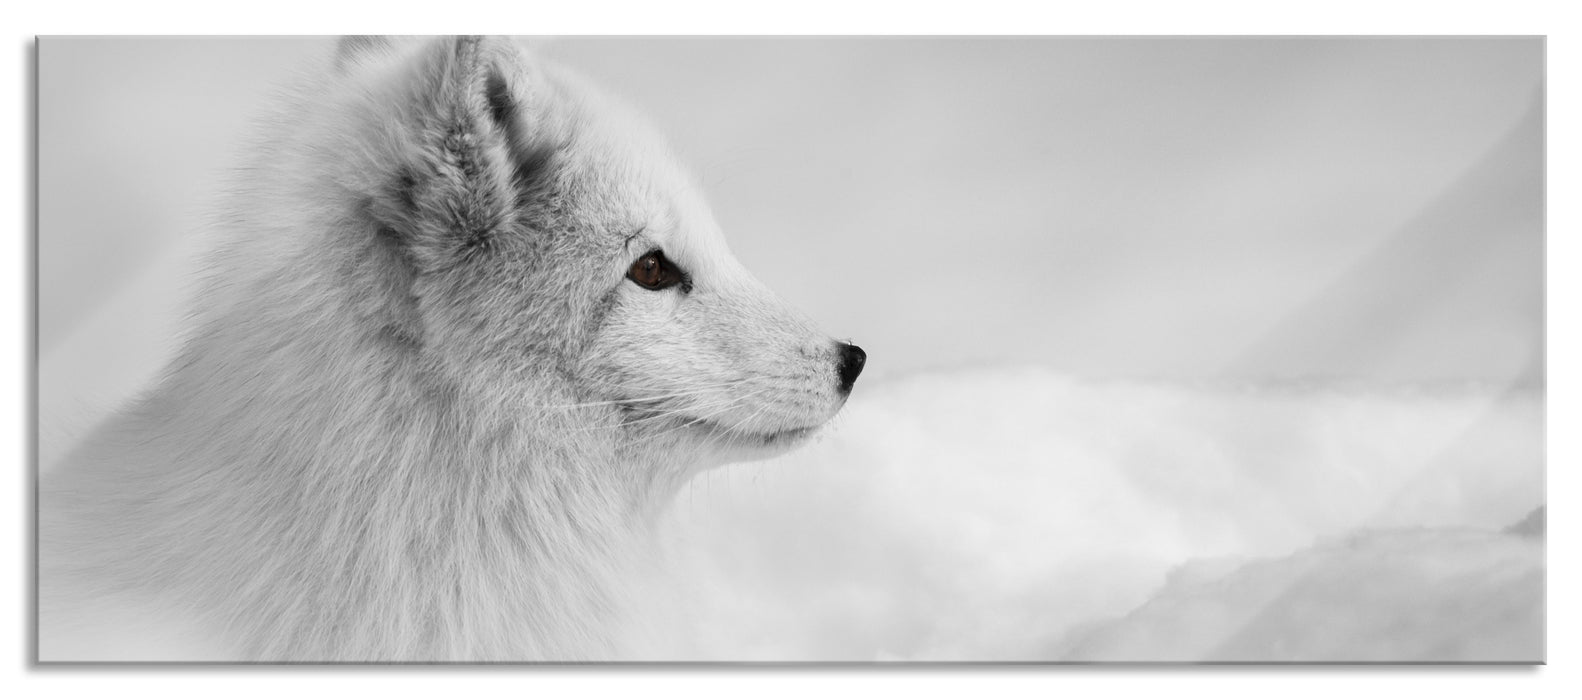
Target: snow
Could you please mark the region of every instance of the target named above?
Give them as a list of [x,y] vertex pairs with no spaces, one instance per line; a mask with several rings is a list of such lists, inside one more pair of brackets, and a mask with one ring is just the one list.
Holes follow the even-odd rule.
[[692,588],[688,615],[700,630],[695,654],[705,658],[771,660],[1298,659],[1541,659],[1543,547],[1539,537],[1501,533],[1543,504],[1542,397],[1535,391],[1481,385],[1388,387],[1327,382],[1277,386],[1085,381],[1028,368],[930,373],[872,386],[861,386],[835,427],[818,443],[771,462],[737,465],[702,476],[681,496],[665,526],[678,578]]
[[1361,662],[1489,661],[1534,663],[1544,658],[1544,563],[1542,542],[1488,532],[1423,530],[1370,533],[1344,544],[1313,547],[1285,558],[1252,562],[1221,575],[1173,574],[1163,589],[1131,615],[1082,632],[1059,657],[1074,660],[1121,660],[1259,662],[1266,661]]

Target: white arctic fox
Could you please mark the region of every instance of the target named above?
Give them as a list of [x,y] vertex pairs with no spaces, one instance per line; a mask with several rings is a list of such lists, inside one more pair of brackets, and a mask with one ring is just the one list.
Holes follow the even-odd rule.
[[515,660],[630,658],[622,628],[624,588],[645,548],[643,528],[692,474],[711,465],[771,455],[802,440],[840,409],[866,359],[856,346],[833,341],[771,294],[733,259],[700,195],[649,130],[611,100],[557,68],[527,59],[509,40],[345,40],[334,60],[279,113],[249,168],[197,303],[191,334],[158,383],[97,431],[43,481],[41,493],[40,659]]

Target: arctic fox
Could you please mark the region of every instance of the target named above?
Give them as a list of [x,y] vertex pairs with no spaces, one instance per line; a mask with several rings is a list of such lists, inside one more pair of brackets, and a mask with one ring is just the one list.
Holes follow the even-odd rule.
[[712,465],[773,455],[801,442],[840,410],[866,360],[862,349],[831,339],[781,302],[732,257],[702,198],[653,133],[621,105],[562,69],[531,58],[507,39],[473,38],[344,40],[333,60],[276,115],[249,168],[196,302],[191,333],[156,385],[100,428],[43,481],[41,496],[40,659],[186,658],[280,661],[569,660],[633,657],[623,626],[626,589],[645,553],[644,528],[693,474]]

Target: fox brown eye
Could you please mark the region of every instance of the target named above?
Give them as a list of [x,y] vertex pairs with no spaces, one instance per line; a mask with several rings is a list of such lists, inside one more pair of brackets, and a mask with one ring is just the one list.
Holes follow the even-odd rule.
[[655,250],[638,259],[631,267],[628,273],[628,278],[646,289],[655,290],[665,289],[681,283],[685,292],[690,286],[684,274],[659,251]]

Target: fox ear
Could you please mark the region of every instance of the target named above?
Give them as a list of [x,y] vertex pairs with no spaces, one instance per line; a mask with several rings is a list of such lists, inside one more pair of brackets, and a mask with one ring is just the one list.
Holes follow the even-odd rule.
[[[542,110],[529,109],[531,73],[524,56],[510,40],[462,36],[432,41],[421,47],[397,73],[391,99],[372,117],[383,140],[375,149],[380,157],[370,212],[382,237],[400,242],[420,268],[449,267],[459,259],[485,251],[517,224],[521,207],[541,186],[550,169],[553,150],[536,145],[544,142]],[[351,53],[367,51],[379,45],[359,39],[342,44]]]

